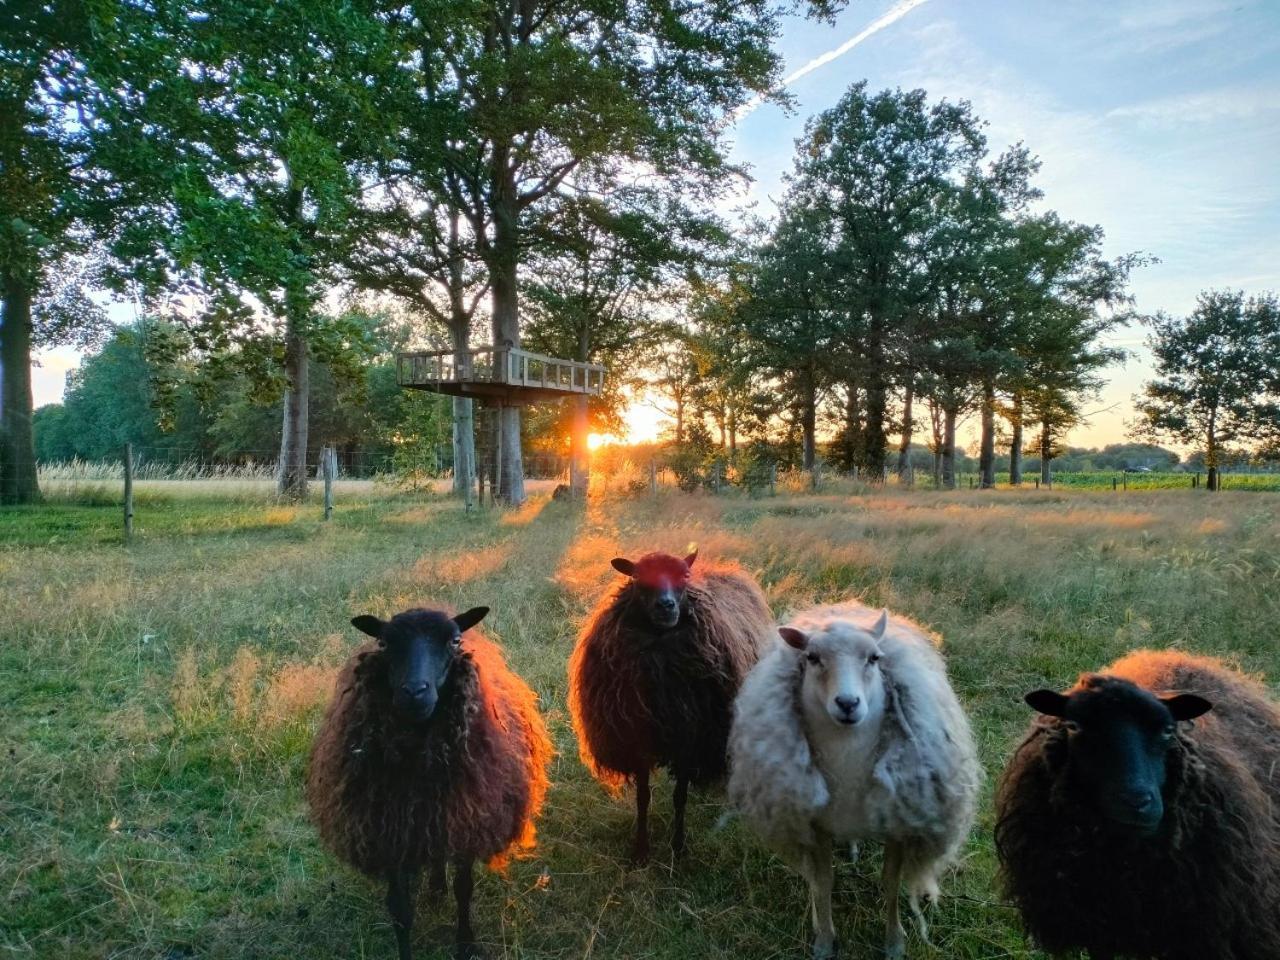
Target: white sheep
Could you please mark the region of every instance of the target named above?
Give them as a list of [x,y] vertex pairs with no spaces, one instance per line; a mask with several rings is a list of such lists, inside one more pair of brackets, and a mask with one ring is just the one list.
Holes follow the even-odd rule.
[[900,883],[906,882],[912,910],[926,933],[918,901],[937,897],[939,875],[953,862],[972,825],[982,776],[969,723],[950,685],[934,641],[918,624],[854,603],[818,607],[800,614],[779,630],[782,640],[753,668],[737,697],[730,741],[729,801],[775,853],[804,876],[810,885],[815,958],[833,958],[837,948],[831,908],[833,843],[881,839],[885,844],[883,881],[887,907],[885,953],[891,959],[905,956],[905,937],[898,909]]

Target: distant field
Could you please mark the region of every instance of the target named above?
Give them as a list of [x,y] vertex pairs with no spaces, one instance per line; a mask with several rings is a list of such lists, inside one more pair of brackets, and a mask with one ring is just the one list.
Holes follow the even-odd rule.
[[[560,749],[536,855],[477,885],[477,930],[493,958],[801,958],[809,938],[805,887],[737,824],[712,832],[722,806],[716,793],[693,797],[690,857],[674,866],[665,850],[671,788],[660,778],[655,797],[657,861],[643,872],[626,869],[631,799],[611,800],[589,780],[576,754],[565,710],[564,664],[585,611],[613,577],[609,557],[698,543],[701,557],[738,560],[759,577],[776,611],[854,595],[916,618],[943,634],[954,682],[974,720],[989,787],[1029,716],[1019,697],[1034,686],[1060,686],[1138,645],[1171,646],[1222,655],[1275,683],[1280,677],[1280,498],[1185,490],[1110,492],[1067,490],[1064,474],[1055,490],[853,493],[833,483],[822,493],[762,497],[662,494],[594,500],[587,508],[550,501],[544,487],[525,508],[465,516],[455,502],[370,485],[342,487],[334,520],[323,524],[317,503],[280,508],[261,496],[228,497],[180,484],[141,487],[135,544],[122,548],[113,491],[62,490],[46,507],[0,510],[0,955],[22,958],[160,958],[393,957],[381,890],[341,867],[320,847],[305,817],[301,791],[307,748],[338,665],[359,641],[348,617],[433,602],[494,608],[485,626],[539,693]],[[909,956],[934,960],[1035,958],[995,887],[989,798],[965,859],[932,921],[932,948],[909,935]],[[877,852],[838,870],[837,925],[849,957],[875,957],[881,934]],[[422,904],[415,941],[421,957],[442,957],[451,913]]]
[[[1113,482],[1124,489],[1127,484],[1127,490],[1190,490],[1195,473],[1179,472],[1147,473],[1132,473],[1124,474],[1118,471],[1101,471],[1103,472],[1058,473],[1053,476],[1054,486],[1076,489],[1112,489]],[[1280,492],[1280,473],[1223,473],[1222,478],[1222,490],[1265,491]],[[1207,476],[1202,472],[1199,476],[1199,482],[1203,487]]]

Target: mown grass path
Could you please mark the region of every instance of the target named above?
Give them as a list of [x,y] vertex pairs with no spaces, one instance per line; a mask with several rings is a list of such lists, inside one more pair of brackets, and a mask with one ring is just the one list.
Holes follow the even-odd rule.
[[[391,957],[393,945],[378,889],[340,867],[317,845],[300,794],[307,748],[336,667],[359,641],[348,617],[432,602],[493,607],[485,627],[539,692],[560,749],[536,855],[477,885],[477,928],[493,957],[803,957],[808,937],[803,885],[734,824],[713,834],[721,806],[714,793],[693,798],[690,857],[677,865],[661,855],[645,872],[625,867],[631,798],[609,798],[588,779],[577,757],[564,707],[564,665],[583,614],[611,578],[610,557],[698,544],[703,558],[737,560],[759,577],[778,615],[801,604],[856,595],[916,618],[944,636],[953,679],[974,720],[990,782],[1029,716],[1020,694],[1041,684],[1059,687],[1137,645],[1175,646],[1219,655],[1280,680],[1280,502],[1267,495],[1059,491],[789,495],[756,500],[671,494],[574,506],[537,499],[518,511],[465,517],[453,503],[363,492],[349,493],[328,525],[313,507],[284,508],[251,499],[198,497],[161,497],[140,512],[137,543],[119,546],[117,508],[60,505],[0,513],[0,956],[92,958]],[[933,948],[911,939],[911,956],[937,958],[1034,957],[995,887],[988,802],[963,863],[933,919]],[[850,956],[875,956],[881,914],[874,853],[839,870],[837,924]],[[422,956],[441,956],[450,912],[422,905],[416,942]],[[669,814],[669,785],[658,781],[654,848],[662,851]]]

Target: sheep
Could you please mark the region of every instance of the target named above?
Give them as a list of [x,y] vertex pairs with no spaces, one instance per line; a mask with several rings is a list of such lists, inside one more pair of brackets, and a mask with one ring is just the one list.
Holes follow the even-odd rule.
[[611,565],[628,579],[601,599],[581,631],[569,663],[569,704],[581,757],[595,778],[614,793],[630,782],[636,786],[636,820],[631,859],[642,866],[649,857],[648,813],[651,770],[665,766],[675,778],[672,850],[679,857],[685,850],[685,809],[689,784],[700,786],[722,779],[727,769],[726,748],[734,698],[745,675],[754,664],[773,623],[768,604],[756,583],[738,569],[720,567],[692,573],[696,551],[681,559],[662,553],[650,553],[635,561],[616,557]]
[[1100,673],[1083,675],[1067,693],[1035,690],[1024,699],[1039,714],[1010,761],[997,787],[995,839],[1006,889],[1032,937],[1053,954],[1084,949],[1095,960],[1124,956],[1146,960],[1275,960],[1280,957],[1280,710],[1260,685],[1214,660],[1170,651],[1143,650],[1127,655]]
[[388,881],[387,902],[401,960],[411,959],[410,940],[420,869],[429,868],[429,891],[436,898],[446,890],[446,860],[453,860],[457,918],[456,945],[460,956],[470,956],[475,949],[470,914],[474,860],[484,860],[497,871],[515,851],[531,849],[535,838],[534,822],[548,787],[547,767],[553,751],[533,691],[508,668],[499,647],[470,630],[489,610],[480,606],[453,617],[435,610],[411,609],[386,620],[360,615],[350,622],[372,638],[352,654],[337,678],[334,696],[313,746],[306,786],[311,818],[324,842],[338,857],[367,875]]
[[940,874],[954,861],[971,828],[982,777],[968,720],[947,680],[944,663],[929,635],[911,621],[854,602],[813,608],[779,629],[781,639],[748,676],[736,701],[730,744],[729,802],[773,851],[809,882],[814,931],[813,956],[833,958],[838,948],[832,917],[832,843],[880,840],[885,843],[883,881],[886,906],[885,954],[893,959],[905,956],[905,935],[899,916],[899,886],[905,881],[913,913],[927,939],[919,898],[937,898]]

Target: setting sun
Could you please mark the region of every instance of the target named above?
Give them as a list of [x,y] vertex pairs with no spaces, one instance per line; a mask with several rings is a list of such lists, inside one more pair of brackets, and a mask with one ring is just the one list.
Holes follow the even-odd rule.
[[602,434],[592,433],[588,435],[588,446],[589,450],[593,451],[604,445],[617,442],[617,438],[610,434]]

